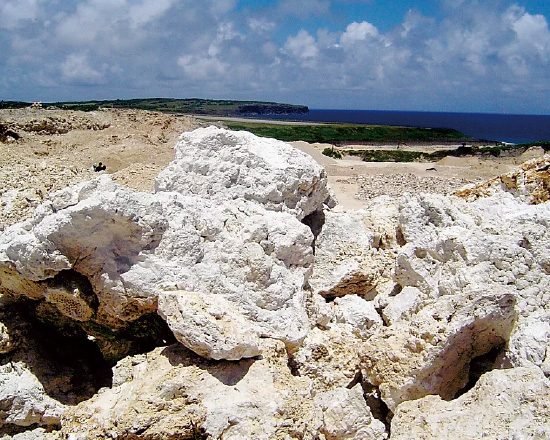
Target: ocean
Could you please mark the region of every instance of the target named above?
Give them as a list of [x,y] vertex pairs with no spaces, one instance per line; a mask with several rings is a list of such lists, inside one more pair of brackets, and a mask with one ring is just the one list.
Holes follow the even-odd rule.
[[310,109],[309,114],[299,115],[262,115],[261,118],[302,120],[316,122],[336,122],[379,125],[392,125],[437,128],[451,128],[471,137],[484,140],[507,142],[516,144],[540,141],[550,141],[550,115],[519,115],[474,113],[421,112],[399,111],[342,110]]

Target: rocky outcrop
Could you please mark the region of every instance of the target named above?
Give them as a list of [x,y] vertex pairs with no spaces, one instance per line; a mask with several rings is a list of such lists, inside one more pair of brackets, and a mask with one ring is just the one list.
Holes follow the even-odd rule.
[[[520,191],[499,191],[468,199],[429,194],[374,198],[365,210],[354,213],[322,211],[330,201],[323,170],[285,144],[211,127],[182,135],[175,161],[157,178],[155,194],[134,192],[102,176],[51,195],[25,222],[8,227],[0,237],[0,434],[16,438],[125,439],[326,439],[452,438],[458,430],[467,438],[511,438],[515,435],[548,436],[549,344],[550,204],[535,204]],[[544,192],[544,179],[521,187],[530,193]]]
[[470,201],[485,197],[502,192],[512,193],[515,197],[528,203],[537,204],[547,202],[550,198],[550,155],[545,156],[525,162],[518,170],[502,175],[488,181],[457,191],[455,194]]
[[[206,335],[202,321],[196,315],[174,316],[173,306],[189,297],[176,294],[179,289],[194,293],[198,301],[207,304],[213,301],[233,303],[239,312],[229,312],[230,307],[210,305],[204,309],[205,317],[211,313],[218,337],[232,338],[232,329],[247,319],[252,334],[279,338],[292,346],[304,338],[309,328],[303,288],[309,274],[313,257],[311,243],[313,236],[308,228],[286,213],[267,213],[261,206],[241,200],[221,204],[173,193],[146,194],[133,192],[111,182],[106,175],[93,181],[58,194],[51,203],[43,205],[29,222],[9,228],[0,240],[0,268],[3,272],[2,285],[10,294],[43,301],[54,306],[63,317],[82,323],[88,334],[98,339],[103,337],[94,327],[104,326],[111,330],[123,328],[158,309],[183,343],[196,349],[196,335]],[[224,357],[225,349],[212,340],[200,342],[210,349],[200,349],[201,354],[215,358]],[[229,322],[238,315],[241,319],[220,326],[216,321],[222,314]],[[210,295],[219,295],[224,298],[209,300]],[[178,331],[184,321],[187,332]],[[183,333],[189,335],[189,343],[184,342]],[[251,350],[248,355],[256,355],[258,350]]]
[[408,321],[404,321],[380,330],[364,344],[360,353],[363,376],[373,385],[379,387],[383,399],[392,412],[401,402],[420,398],[430,394],[438,394],[445,399],[452,399],[469,382],[469,371],[472,360],[502,347],[508,339],[515,320],[515,299],[513,295],[503,293],[494,295],[484,294],[470,297],[462,295],[444,297],[425,307]]
[[471,391],[450,402],[444,401],[438,396],[430,396],[402,403],[398,408],[392,422],[392,439],[404,440],[413,438],[417,439],[434,440],[456,439],[458,434],[463,440],[514,438],[547,438],[550,431],[550,408],[548,404],[550,397],[550,382],[538,368],[530,367],[491,371],[483,375]]
[[308,215],[323,209],[323,203],[334,204],[326,183],[326,175],[324,169],[304,153],[283,142],[267,138],[261,138],[246,132],[229,131],[211,126],[183,134],[176,146],[176,159],[158,175],[155,184],[156,192],[173,191],[188,195],[197,195],[216,202],[239,199],[253,201],[264,206],[268,210],[287,212],[301,220]]
[[[383,209],[374,202],[371,212],[363,211],[351,213],[326,212],[322,229],[316,239],[315,248],[315,261],[313,273],[309,279],[309,283],[313,291],[329,299],[341,296],[353,294],[372,299],[391,284],[390,271],[394,255],[393,249],[395,245],[395,227],[392,223],[392,217],[397,218],[397,207],[387,206]],[[386,213],[385,221],[380,222],[376,221]]]

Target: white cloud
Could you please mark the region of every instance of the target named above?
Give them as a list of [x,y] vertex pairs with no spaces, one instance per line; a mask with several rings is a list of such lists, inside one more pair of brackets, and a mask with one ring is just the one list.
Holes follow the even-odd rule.
[[340,44],[344,47],[352,46],[355,42],[363,41],[367,39],[371,39],[379,37],[379,32],[377,28],[372,24],[364,21],[360,23],[356,22],[351,23],[347,26],[346,30],[342,35],[340,39]]
[[304,60],[314,58],[318,56],[319,50],[316,44],[315,38],[308,33],[308,32],[304,30],[300,30],[296,36],[288,38],[284,46],[285,50],[291,54],[296,58]]
[[182,67],[187,77],[193,80],[210,80],[217,79],[225,75],[229,65],[223,62],[215,56],[185,55],[178,59],[177,64]]
[[0,28],[11,30],[17,29],[22,23],[24,21],[30,20],[30,21],[38,19],[42,14],[41,4],[44,1],[38,0],[3,0],[0,6]]
[[[103,73],[91,67],[87,56],[83,54],[70,54],[61,65],[60,67],[62,79],[67,83],[79,85],[95,85],[102,84],[106,81]],[[103,68],[104,71],[105,66]]]

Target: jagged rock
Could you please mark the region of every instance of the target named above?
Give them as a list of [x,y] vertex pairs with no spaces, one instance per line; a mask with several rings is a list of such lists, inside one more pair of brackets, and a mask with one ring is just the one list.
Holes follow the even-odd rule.
[[382,327],[362,347],[360,353],[363,376],[373,385],[379,387],[383,400],[392,411],[402,402],[423,397],[429,394],[438,394],[445,399],[452,399],[468,382],[470,363],[473,359],[503,346],[508,339],[514,323],[516,314],[514,309],[515,295],[503,293],[489,294],[484,293],[476,296],[459,295],[445,296],[425,307],[407,321],[400,321],[389,327]]
[[[8,228],[0,238],[0,269],[3,273],[1,286],[15,295],[26,296],[36,300],[43,299],[65,317],[78,322],[90,333],[98,323],[112,329],[127,326],[149,313],[156,311],[159,293],[163,291],[183,290],[197,292],[202,295],[219,295],[234,305],[259,335],[279,338],[292,346],[304,338],[309,328],[305,307],[305,292],[302,288],[310,274],[313,257],[311,245],[313,238],[310,229],[288,213],[267,211],[259,205],[242,200],[220,203],[174,193],[147,194],[134,192],[112,182],[107,175],[63,191],[41,206],[30,220]],[[186,324],[198,326],[190,335],[200,331],[200,322],[191,320]],[[219,353],[211,346],[212,357],[223,357],[224,348]],[[231,326],[218,327],[219,331],[231,330]],[[102,335],[96,332],[91,335],[99,339]],[[169,325],[174,326],[177,321],[170,319]]]
[[133,435],[143,438],[194,438],[253,439],[296,438],[313,440],[323,425],[314,405],[309,379],[292,376],[286,364],[286,349],[280,341],[264,340],[262,360],[242,360],[238,362],[213,362],[202,359],[178,345],[165,348],[158,348],[147,354],[124,358],[115,369],[115,384],[112,389],[105,389],[91,399],[67,411],[63,418],[62,433],[73,439],[129,438]]
[[468,202],[454,197],[449,198],[437,195],[407,196],[403,198],[399,224],[406,242],[396,258],[395,279],[401,286],[412,286],[421,290],[420,301],[431,300],[442,295],[467,294],[481,290],[500,289],[504,286],[515,295],[518,313],[517,324],[512,333],[503,362],[513,366],[542,365],[548,346],[548,329],[545,323],[550,322],[550,311],[547,306],[550,302],[550,205],[546,203],[536,205],[526,204],[507,191]]
[[388,232],[376,227],[371,227],[371,219],[366,212],[352,213],[338,213],[329,211],[325,213],[325,222],[321,231],[316,240],[315,260],[313,274],[309,279],[309,283],[315,293],[331,298],[352,294],[359,295],[371,299],[378,293],[379,284],[389,281],[390,277],[389,270],[393,256],[390,250],[392,240]]
[[168,324],[178,340],[196,353],[208,358],[219,359],[235,360],[257,356],[261,353],[259,346],[259,338],[256,330],[242,314],[235,309],[230,302],[217,295],[207,295],[194,292],[176,291],[174,292],[162,292],[159,297],[159,313]]
[[327,440],[382,440],[387,438],[387,433],[384,425],[381,421],[374,419],[364,399],[361,385],[357,384],[352,389],[342,388],[336,388],[329,391],[317,394],[315,398],[316,405],[321,408],[322,412],[323,424],[322,432]]
[[27,427],[32,425],[49,426],[59,426],[62,413],[66,407],[48,396],[39,380],[21,362],[11,363],[0,365],[0,425],[13,425]]
[[231,131],[211,126],[182,134],[176,148],[176,158],[155,179],[155,192],[175,191],[187,195],[197,195],[218,202],[242,198],[263,205],[266,209],[291,213],[300,220],[310,214],[323,209],[323,203],[334,204],[327,188],[327,179],[324,169],[306,154],[281,141],[258,137],[250,133],[241,131]]
[[528,203],[537,204],[543,203],[550,200],[550,155],[547,154],[542,157],[537,158],[524,163],[519,169],[497,177],[488,181],[457,191],[455,194],[468,200],[473,200],[504,192],[508,192],[514,195],[518,199]]
[[336,298],[334,301],[335,310],[334,315],[335,322],[339,323],[348,324],[352,327],[352,331],[363,334],[368,330],[372,328],[383,324],[382,318],[379,315],[371,301],[367,301],[356,295],[346,295],[348,296]]
[[384,320],[388,325],[392,325],[401,319],[417,312],[421,302],[421,291],[414,287],[405,287],[397,294],[387,300],[388,301],[382,312]]
[[427,396],[421,399],[405,402],[398,406],[391,427],[391,438],[397,440],[419,439],[430,440],[440,440],[461,438],[465,440],[490,439],[508,439],[549,438],[550,431],[550,383],[536,367],[495,370],[483,375],[472,390],[452,401],[446,402],[438,396]]
[[345,388],[356,381],[359,370],[359,360],[358,353],[362,341],[356,334],[350,325],[332,323],[328,329],[313,328],[303,342],[291,355],[290,364],[295,374],[310,378],[314,388],[323,391],[336,387]]

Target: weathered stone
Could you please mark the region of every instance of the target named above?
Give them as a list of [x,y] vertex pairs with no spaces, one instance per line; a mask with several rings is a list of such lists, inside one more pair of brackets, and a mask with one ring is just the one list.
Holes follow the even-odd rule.
[[48,425],[59,426],[62,413],[66,407],[47,395],[42,385],[34,375],[20,362],[15,363],[11,362],[0,366],[0,409],[0,425],[13,425],[25,427],[33,425],[50,426]]
[[102,439],[106,437],[129,437],[136,434],[144,438],[179,438],[205,435],[210,438],[245,439],[299,438],[314,440],[321,425],[312,397],[309,380],[291,375],[286,364],[286,349],[280,341],[264,340],[262,360],[242,360],[238,362],[213,362],[202,359],[180,346],[158,348],[148,354],[126,358],[115,367],[115,384],[112,389],[105,389],[91,399],[71,409],[64,415],[62,433],[75,439]]
[[168,324],[178,340],[198,354],[206,358],[235,360],[257,356],[261,353],[257,331],[242,314],[235,310],[231,303],[218,295],[209,295],[183,291],[175,291],[171,292],[161,292],[159,299],[159,313]]
[[342,388],[336,388],[329,391],[317,394],[315,398],[315,402],[322,412],[323,425],[322,432],[327,440],[382,440],[387,438],[387,433],[384,425],[381,421],[374,419],[364,399],[361,385],[357,384],[352,389]]
[[371,301],[367,301],[356,295],[348,295],[344,297],[336,298],[333,303],[335,308],[334,315],[335,322],[339,323],[348,324],[351,326],[353,331],[359,334],[364,334],[368,330],[372,328],[383,324],[382,318],[379,315]]
[[175,191],[187,195],[197,195],[218,202],[237,199],[245,199],[262,205],[268,210],[288,212],[300,219],[323,208],[324,203],[334,204],[327,187],[325,170],[308,155],[281,141],[267,138],[261,138],[245,131],[231,131],[211,126],[182,134],[176,148],[176,159],[156,177],[155,192]]
[[536,367],[520,368],[506,370],[494,370],[483,375],[472,390],[456,399],[448,402],[444,401],[438,396],[427,396],[421,399],[404,402],[397,407],[391,426],[391,438],[395,440],[421,439],[428,440],[453,440],[459,437],[464,440],[491,439],[536,439],[550,438],[550,383]]
[[360,353],[363,376],[373,385],[378,386],[383,400],[392,411],[402,402],[423,397],[429,394],[438,394],[445,399],[452,399],[468,382],[470,361],[475,358],[503,346],[508,339],[516,318],[514,294],[486,294],[470,297],[463,295],[445,296],[425,307],[407,321],[400,321],[389,327],[383,327],[364,344]]
[[382,310],[384,320],[388,325],[392,325],[401,319],[417,312],[421,302],[421,293],[419,289],[412,287],[405,287],[397,294],[388,299],[388,303]]
[[550,322],[550,312],[547,305],[550,301],[550,205],[546,203],[535,205],[526,204],[507,191],[498,193],[469,202],[453,197],[449,198],[437,195],[407,196],[403,197],[400,218],[400,226],[406,243],[397,256],[395,270],[395,280],[402,286],[413,286],[421,290],[420,301],[429,301],[442,295],[468,294],[479,291],[505,288],[515,295],[518,313],[517,323],[510,338],[503,363],[515,366],[526,366],[533,362],[540,367],[548,347],[548,330],[544,322]]
[[[311,244],[313,237],[309,228],[287,213],[267,211],[259,205],[240,200],[220,204],[175,193],[146,194],[133,192],[110,181],[106,175],[95,180],[67,190],[57,195],[40,209],[31,220],[8,228],[0,238],[0,269],[10,276],[2,277],[2,286],[17,295],[46,300],[57,308],[61,314],[73,320],[98,324],[113,328],[124,326],[157,309],[158,296],[161,291],[185,290],[207,295],[220,295],[235,306],[259,335],[279,338],[293,346],[305,337],[309,328],[303,287],[310,273],[313,259]],[[219,358],[222,354],[212,351],[211,356]],[[198,321],[186,321],[191,325],[198,325]]]
[[309,283],[313,291],[329,298],[352,294],[359,295],[371,299],[376,295],[379,284],[389,281],[389,270],[391,266],[392,256],[386,247],[390,245],[391,239],[386,232],[379,228],[371,226],[371,219],[366,212],[354,213],[340,213],[326,212],[324,225],[316,240],[315,261],[313,273],[309,279]]

